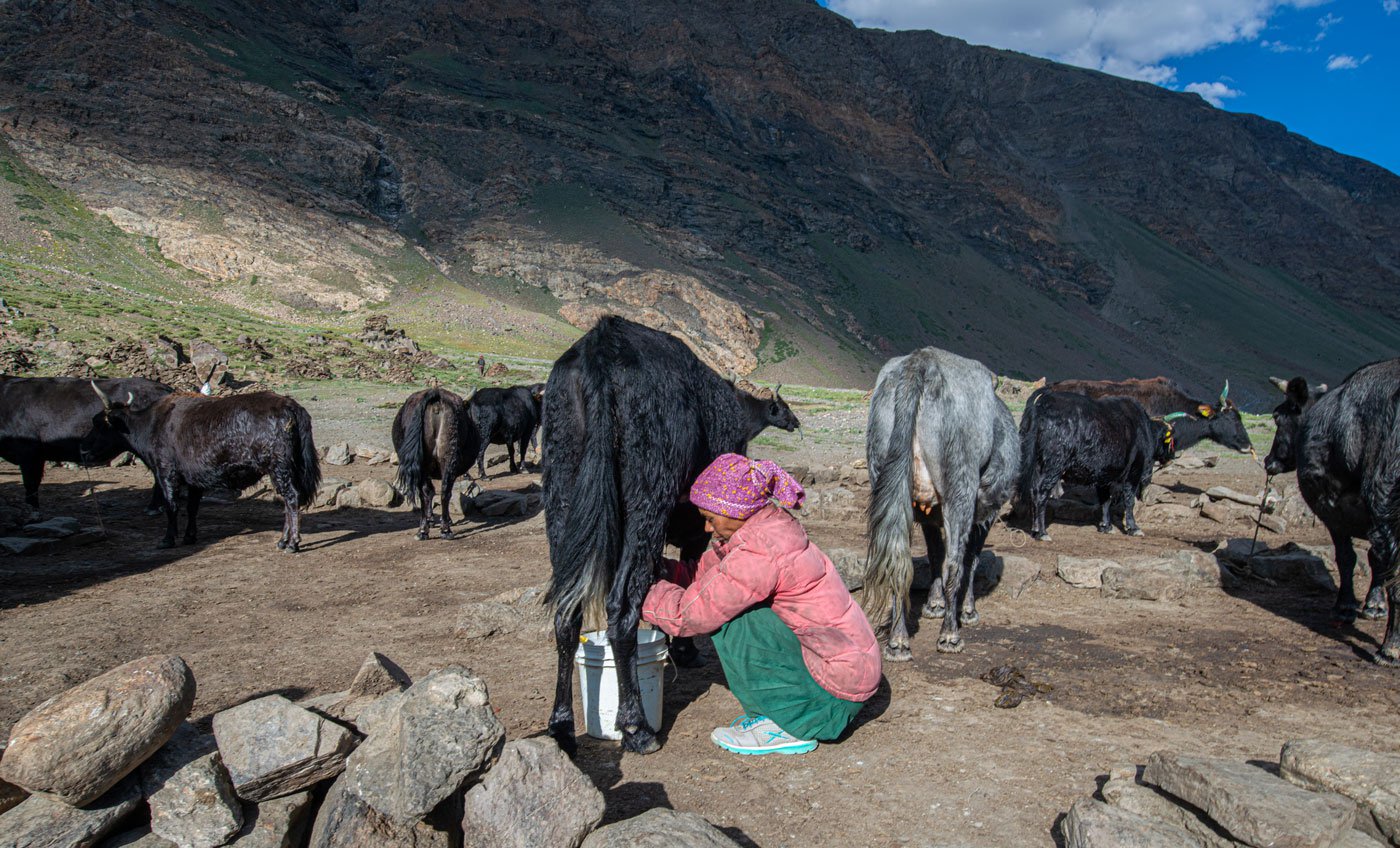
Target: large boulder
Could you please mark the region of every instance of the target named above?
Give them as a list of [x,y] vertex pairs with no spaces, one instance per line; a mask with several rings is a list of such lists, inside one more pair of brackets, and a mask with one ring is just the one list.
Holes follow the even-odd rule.
[[1151,756],[1144,772],[1145,781],[1200,809],[1235,839],[1260,848],[1328,848],[1353,825],[1356,814],[1356,804],[1339,794],[1309,792],[1252,765],[1229,760],[1190,756],[1160,750]]
[[97,848],[180,848],[176,844],[153,833],[149,829],[143,827],[124,832],[101,843]]
[[1340,794],[1356,802],[1360,808],[1356,826],[1377,838],[1400,845],[1400,755],[1379,753],[1321,740],[1296,740],[1287,742],[1282,749],[1280,761],[1281,774],[1289,781],[1310,790]]
[[1110,770],[1109,777],[1099,792],[1109,804],[1144,818],[1157,820],[1186,831],[1198,840],[1204,848],[1235,848],[1240,844],[1220,833],[1217,828],[1198,812],[1188,808],[1161,791],[1140,781],[1137,766],[1129,765]]
[[331,785],[317,815],[309,843],[309,848],[412,848],[455,848],[459,843],[455,821],[449,827],[422,821],[398,822],[380,814],[347,786],[347,777],[343,775]]
[[94,844],[103,836],[116,830],[123,820],[138,808],[142,799],[139,783],[135,777],[128,777],[102,796],[84,807],[76,807],[50,796],[34,795],[0,816],[0,846],[8,848],[77,848]]
[[324,462],[331,465],[342,466],[351,464],[354,459],[354,455],[350,448],[349,444],[343,442],[330,445],[325,451],[323,459]]
[[382,508],[396,506],[402,499],[398,491],[385,481],[373,478],[354,483],[347,492],[340,494],[338,504],[342,506]]
[[152,832],[185,848],[214,848],[225,844],[242,826],[242,809],[223,764],[214,737],[185,722],[168,743],[147,762],[142,770],[142,780],[150,811]]
[[501,634],[519,634],[537,637],[552,636],[553,622],[548,608],[543,602],[545,586],[535,586],[509,590],[486,600],[466,603],[462,608],[453,634],[462,639],[479,639]]
[[250,804],[244,807],[244,825],[229,844],[230,848],[295,848],[302,843],[309,820],[309,814],[313,805],[313,798],[310,790],[269,800],[256,805]]
[[1140,816],[1119,807],[1115,807],[1090,798],[1082,798],[1075,802],[1061,824],[1061,830],[1066,848],[1197,848],[1201,843],[1185,831],[1164,822]]
[[1057,573],[1062,580],[1077,588],[1101,588],[1103,572],[1108,568],[1118,566],[1116,562],[1105,559],[1076,557],[1067,555],[1060,555],[1057,560]]
[[486,683],[466,668],[451,667],[433,672],[400,693],[390,694],[373,706],[371,719],[364,723],[370,735],[346,761],[346,786],[381,814],[402,823],[421,820],[446,799],[487,768],[500,752],[505,730],[491,709]]
[[280,695],[271,695],[247,702],[214,715],[214,731],[219,748],[238,795],[246,801],[259,802],[300,791],[342,772],[347,754],[354,748],[354,736],[345,728],[294,704]]
[[96,800],[164,744],[190,712],[195,696],[195,680],[188,666],[177,656],[155,655],[128,662],[45,701],[20,719],[12,729],[4,758],[0,762],[0,777],[29,791],[46,793],[73,806],[84,806]]
[[618,822],[593,832],[583,843],[583,848],[739,848],[735,842],[699,815],[662,808],[655,808],[633,818]]
[[586,836],[601,822],[605,807],[603,795],[559,748],[551,738],[533,738],[506,744],[499,759],[480,783],[466,792],[463,824],[464,848],[535,848],[540,845],[555,848],[577,848]]

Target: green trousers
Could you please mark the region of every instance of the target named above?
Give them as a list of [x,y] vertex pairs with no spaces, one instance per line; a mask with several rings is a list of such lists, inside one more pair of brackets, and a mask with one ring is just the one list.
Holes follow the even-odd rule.
[[731,690],[747,713],[767,716],[789,734],[799,739],[826,741],[838,738],[864,704],[838,698],[820,687],[806,667],[797,637],[770,608],[761,606],[750,609],[724,625],[711,637]]

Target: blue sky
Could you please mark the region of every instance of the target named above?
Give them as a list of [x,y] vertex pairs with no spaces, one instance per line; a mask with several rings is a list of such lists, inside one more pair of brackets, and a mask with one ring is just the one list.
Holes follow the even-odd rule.
[[860,25],[893,29],[930,29],[974,43],[1002,47],[1198,94],[1223,109],[1265,116],[1327,147],[1369,160],[1400,174],[1400,0],[817,0]]

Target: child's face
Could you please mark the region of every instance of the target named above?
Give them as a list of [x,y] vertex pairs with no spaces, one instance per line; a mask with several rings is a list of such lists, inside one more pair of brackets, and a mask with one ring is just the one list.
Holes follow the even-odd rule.
[[745,519],[736,519],[701,509],[699,510],[705,520],[705,530],[718,538],[720,542],[727,542],[745,523]]

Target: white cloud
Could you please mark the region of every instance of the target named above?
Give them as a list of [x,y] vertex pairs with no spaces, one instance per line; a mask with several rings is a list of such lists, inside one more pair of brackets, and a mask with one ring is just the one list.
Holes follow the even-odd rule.
[[[1275,53],[1287,53],[1299,51],[1301,47],[1278,41],[1263,40],[1259,43],[1261,47]],[[1395,1],[1400,3],[1400,0]]]
[[830,8],[863,26],[890,29],[930,29],[976,43],[1020,51],[1118,75],[1162,84],[1174,80],[1176,69],[1163,60],[1191,55],[1214,46],[1257,39],[1273,15],[1283,7],[1305,8],[1322,5],[1330,0],[1199,0],[1183,3],[1154,0],[831,0]]
[[1218,108],[1223,107],[1224,100],[1241,96],[1243,92],[1234,89],[1222,82],[1211,82],[1209,83],[1191,83],[1183,87],[1185,91],[1195,93],[1212,105]]
[[1330,13],[1318,19],[1317,23],[1319,30],[1316,35],[1314,41],[1320,41],[1325,39],[1330,28],[1341,22],[1344,18]]
[[1328,71],[1342,70],[1349,70],[1358,68],[1367,62],[1373,57],[1369,54],[1359,59],[1350,55],[1344,54],[1336,54],[1329,56],[1326,66]]
[[1382,0],[1382,6],[1387,14],[1392,14],[1400,10],[1400,0]]

